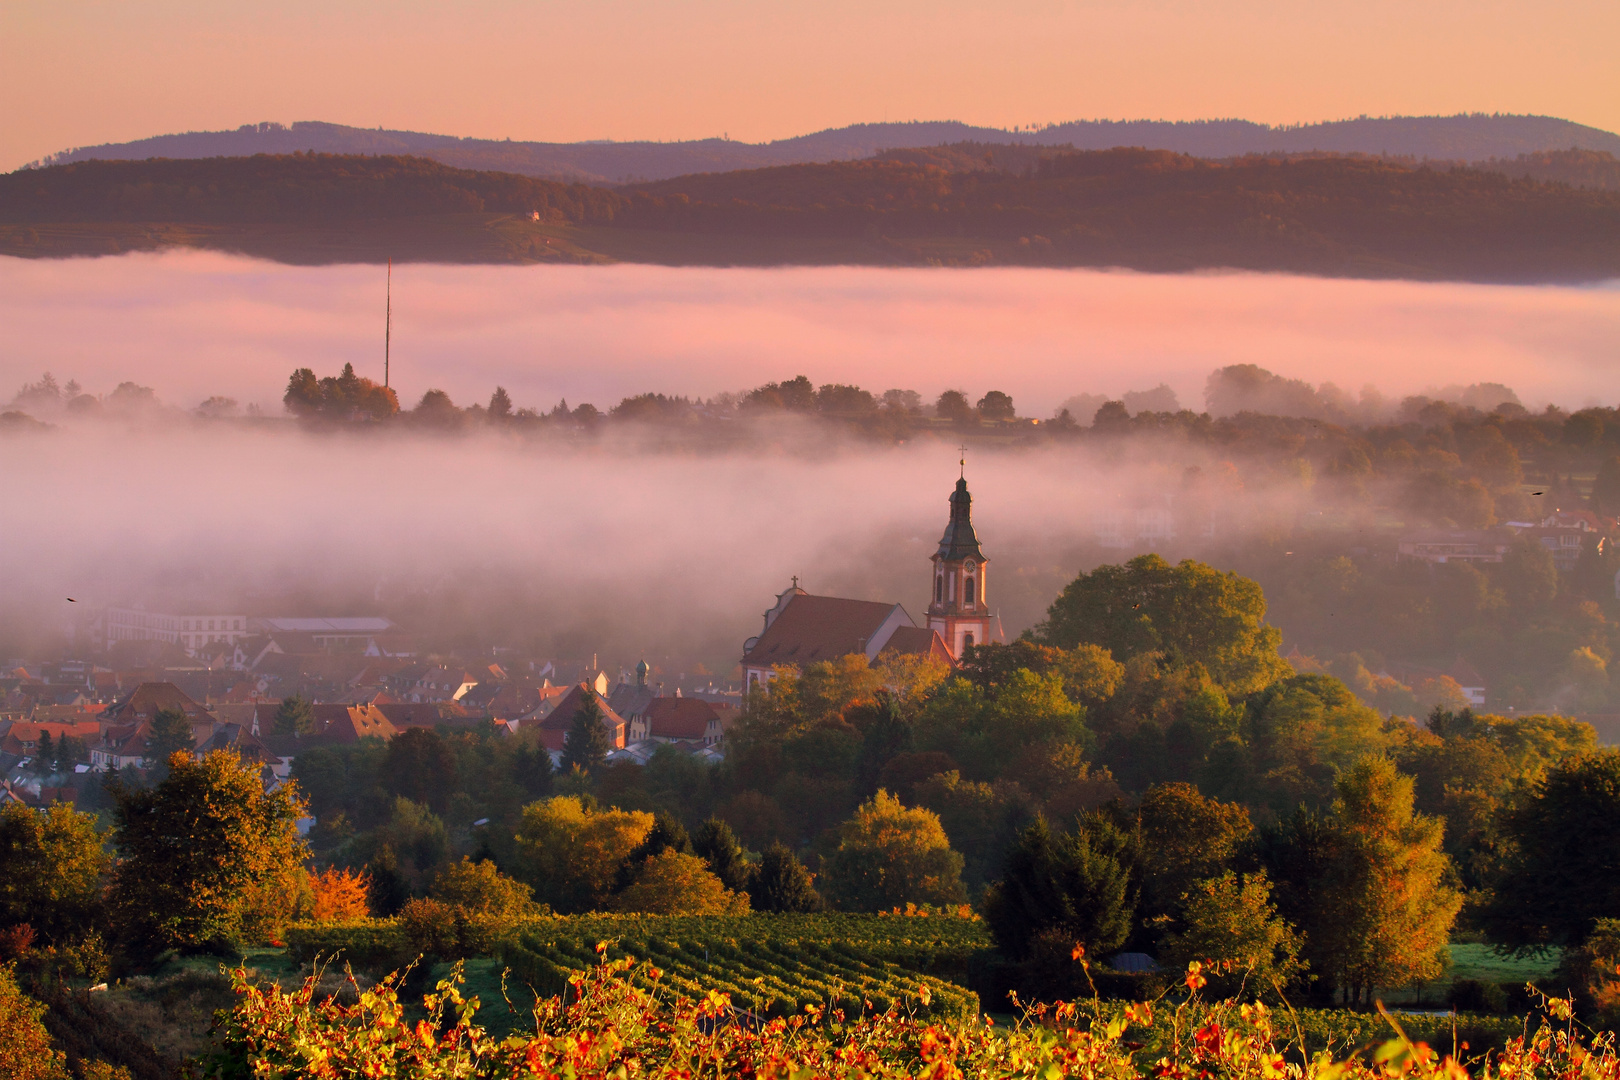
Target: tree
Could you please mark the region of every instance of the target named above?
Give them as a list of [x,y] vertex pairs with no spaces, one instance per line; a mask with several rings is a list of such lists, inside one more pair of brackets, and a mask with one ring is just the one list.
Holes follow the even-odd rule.
[[978,412],[984,420],[1015,420],[1016,414],[1012,398],[1003,392],[991,389],[977,404]]
[[1444,968],[1450,931],[1461,904],[1461,897],[1447,882],[1450,862],[1441,849],[1444,827],[1441,820],[1415,813],[1413,778],[1401,775],[1387,756],[1369,756],[1358,762],[1340,777],[1330,819],[1335,845],[1334,857],[1319,888],[1318,902],[1323,909],[1315,940],[1307,943],[1312,969],[1338,985],[1350,1002],[1369,1000],[1376,987],[1406,986],[1437,977]]
[[823,859],[822,878],[827,899],[843,911],[877,911],[908,903],[962,903],[966,898],[961,878],[963,856],[952,850],[937,815],[925,809],[907,809],[891,794],[881,789],[835,831],[832,851]]
[[1229,694],[1246,695],[1291,672],[1278,653],[1280,631],[1264,623],[1266,600],[1257,582],[1189,559],[1173,566],[1156,554],[1146,554],[1121,565],[1104,565],[1073,580],[1047,610],[1047,618],[1030,632],[1034,641],[1069,649],[1086,642],[1107,649],[1116,661],[1148,653],[1161,653],[1174,665],[1200,663]]
[[668,847],[642,864],[634,882],[614,897],[611,907],[620,912],[665,915],[705,915],[744,914],[750,909],[747,893],[735,893],[727,889],[700,858]]
[[1278,916],[1271,900],[1271,885],[1263,871],[1240,877],[1228,869],[1222,875],[1196,883],[1183,898],[1180,921],[1183,929],[1162,939],[1158,952],[1159,961],[1175,969],[1194,961],[1232,961],[1254,993],[1285,984],[1303,971],[1298,958],[1300,943],[1292,928]]
[[525,806],[515,842],[514,875],[535,887],[537,899],[566,914],[600,909],[612,892],[620,866],[651,830],[655,821],[651,813],[590,809],[579,797],[561,796]]
[[1103,818],[1094,815],[1078,822],[1075,832],[1054,836],[1042,818],[1027,827],[1005,861],[1002,880],[987,891],[983,905],[985,917],[997,946],[1019,959],[1030,957],[1039,941],[1079,943],[1093,956],[1106,956],[1125,942],[1131,931],[1138,896],[1128,865],[1135,860],[1127,837]]
[[46,1006],[23,994],[16,981],[11,966],[0,966],[0,1074],[11,1080],[69,1080],[64,1054],[53,1048],[51,1039],[42,1021]]
[[748,891],[755,869],[745,859],[741,848],[730,826],[718,818],[710,817],[701,824],[691,838],[691,852],[704,859],[712,873],[732,892]]
[[446,392],[436,389],[430,389],[425,392],[412,413],[412,420],[421,425],[442,430],[453,430],[458,428],[465,422],[465,417]]
[[55,943],[92,932],[102,907],[103,878],[111,862],[104,851],[94,815],[78,812],[69,804],[57,803],[39,812],[17,801],[0,806],[0,913],[0,926],[26,923]]
[[326,871],[310,876],[313,897],[310,917],[317,922],[350,922],[362,920],[370,916],[368,897],[372,879],[366,873],[330,866]]
[[150,722],[143,762],[145,768],[153,772],[155,777],[161,778],[173,755],[178,752],[190,753],[195,747],[195,739],[190,721],[183,711],[176,709],[159,709]]
[[493,423],[502,423],[510,418],[512,411],[512,403],[510,397],[504,387],[497,386],[490,400],[487,411],[488,419]]
[[151,958],[169,948],[192,951],[235,939],[241,927],[243,906],[253,886],[299,865],[306,852],[295,825],[304,808],[291,784],[267,795],[255,766],[245,765],[236,755],[218,750],[199,761],[177,752],[169,761],[169,777],[151,789],[117,792],[114,839],[121,860],[113,877],[112,900],[122,928],[124,945],[135,958]]
[[958,424],[967,423],[973,419],[973,409],[965,393],[958,390],[946,390],[939,395],[935,405],[935,412],[938,417]]
[[[1181,898],[1193,889],[1195,882],[1219,876],[1251,835],[1252,824],[1247,810],[1239,804],[1222,802],[1202,796],[1194,785],[1183,783],[1163,783],[1150,788],[1144,795],[1138,811],[1141,840],[1145,918],[1173,914],[1181,907]],[[1265,884],[1269,903],[1270,884]]]
[[277,709],[272,722],[272,731],[277,735],[285,737],[296,737],[308,734],[313,727],[314,715],[311,703],[299,693],[282,700]]
[[412,727],[389,739],[382,772],[385,789],[394,795],[433,807],[437,811],[443,810],[452,791],[456,789],[456,762],[450,746],[432,729]]
[[1550,769],[1501,819],[1501,828],[1510,847],[1492,897],[1481,916],[1485,928],[1493,942],[1522,952],[1547,947],[1573,948],[1586,940],[1599,920],[1620,911],[1620,751],[1606,750],[1582,754]]
[[283,399],[285,408],[294,415],[302,417],[313,416],[321,410],[322,400],[319,380],[311,368],[298,368],[292,373]]
[[473,862],[465,858],[440,871],[430,890],[430,897],[469,914],[503,921],[525,918],[539,913],[540,909],[533,901],[533,889],[528,885],[502,874],[492,861]]
[[42,729],[37,742],[34,766],[34,771],[43,776],[48,776],[55,772],[57,767],[57,751],[49,731]]
[[595,772],[601,768],[612,745],[606,725],[606,719],[594,691],[582,688],[580,701],[574,712],[569,730],[565,736],[561,766],[565,772],[577,767],[587,772]]
[[671,850],[683,854],[692,854],[692,843],[684,827],[679,821],[666,813],[659,812],[654,815],[653,825],[645,837],[629,854],[620,868],[618,876],[618,888],[624,888],[633,882],[646,862],[667,850]]
[[791,850],[778,841],[767,846],[748,888],[753,908],[760,911],[777,912],[812,912],[822,909],[822,899],[813,886],[811,876],[803,864]]

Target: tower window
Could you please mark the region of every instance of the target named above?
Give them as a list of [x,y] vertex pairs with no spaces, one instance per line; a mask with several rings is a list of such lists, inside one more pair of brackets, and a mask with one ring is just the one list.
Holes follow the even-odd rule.
[[[944,586],[944,580],[943,575],[937,575],[935,584],[934,597],[935,603],[943,602]],[[1620,596],[1620,584],[1617,584],[1617,596]],[[1617,580],[1620,580],[1620,576],[1617,576]]]
[[964,598],[965,606],[972,607],[975,603],[977,594],[976,592],[975,579],[972,577],[967,577],[964,583]]
[[965,632],[963,636],[963,647],[964,651],[974,645],[974,636],[972,632]]

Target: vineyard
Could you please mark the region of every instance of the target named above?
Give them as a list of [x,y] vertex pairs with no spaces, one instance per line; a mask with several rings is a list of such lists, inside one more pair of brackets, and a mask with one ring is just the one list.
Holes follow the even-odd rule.
[[[571,980],[600,963],[601,958],[641,960],[659,972],[655,980],[645,965],[634,968],[639,985],[658,986],[698,1001],[714,990],[728,995],[734,1008],[766,1017],[802,1014],[807,1006],[858,1013],[911,1003],[918,1013],[940,1018],[971,1019],[979,1010],[977,994],[921,969],[932,964],[925,942],[856,940],[846,937],[760,935],[755,927],[706,927],[700,932],[683,933],[674,926],[657,928],[657,932],[623,932],[609,939],[561,925],[554,929],[531,929],[503,943],[500,958],[515,978],[543,996],[565,992]],[[754,934],[733,938],[726,930],[755,930]],[[911,957],[913,964],[902,964],[883,955]]]

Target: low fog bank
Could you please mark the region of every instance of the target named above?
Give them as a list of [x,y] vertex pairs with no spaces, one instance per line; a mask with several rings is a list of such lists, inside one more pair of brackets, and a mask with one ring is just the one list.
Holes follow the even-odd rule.
[[[0,467],[10,482],[0,513],[0,638],[15,656],[45,647],[85,608],[111,604],[275,614],[383,613],[418,632],[429,648],[469,652],[502,644],[540,657],[589,658],[632,666],[640,655],[684,671],[699,663],[726,675],[765,610],[794,574],[811,591],[899,602],[920,617],[957,470],[955,442],[926,438],[896,449],[837,442],[813,425],[779,421],[776,441],[742,453],[643,453],[634,438],[581,447],[487,436],[312,433],[287,424],[181,422],[137,425],[69,422],[0,436]],[[1061,447],[970,454],[975,523],[992,562],[991,597],[1013,635],[1037,620],[1065,581],[1098,558],[1093,536],[1097,509],[1142,492],[1179,491],[1203,452],[1190,447],[1173,465]],[[1241,518],[1256,527],[1291,521],[1297,492],[1284,483],[1230,492]]]
[[[445,389],[459,404],[485,400],[495,385],[505,385],[517,404],[549,409],[560,399],[606,408],[626,396],[647,392],[708,397],[807,371],[819,381],[917,389],[928,400],[952,386],[976,396],[993,387],[1012,395],[1024,416],[1048,417],[1077,393],[1113,397],[1166,384],[1182,405],[1201,409],[1205,379],[1213,368],[1252,363],[1314,387],[1332,381],[1355,401],[1369,382],[1392,402],[1439,387],[1497,383],[1512,387],[1531,410],[1550,402],[1569,408],[1619,399],[1620,288],[1521,287],[1334,280],[1249,273],[1174,275],[1069,270],[707,269],[650,267],[497,267],[412,264],[394,268],[391,382],[407,407],[429,388]],[[185,409],[218,395],[277,414],[289,371],[306,365],[326,374],[351,361],[360,374],[382,381],[384,276],[376,266],[292,267],[209,253],[173,253],[45,262],[0,257],[0,389],[9,390],[49,370],[101,394],[132,380]]]

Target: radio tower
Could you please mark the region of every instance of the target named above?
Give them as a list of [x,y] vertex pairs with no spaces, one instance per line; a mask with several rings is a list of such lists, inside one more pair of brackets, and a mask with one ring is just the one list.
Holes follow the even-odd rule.
[[385,335],[385,390],[389,385],[389,371],[391,340],[391,256],[388,260],[386,295]]

